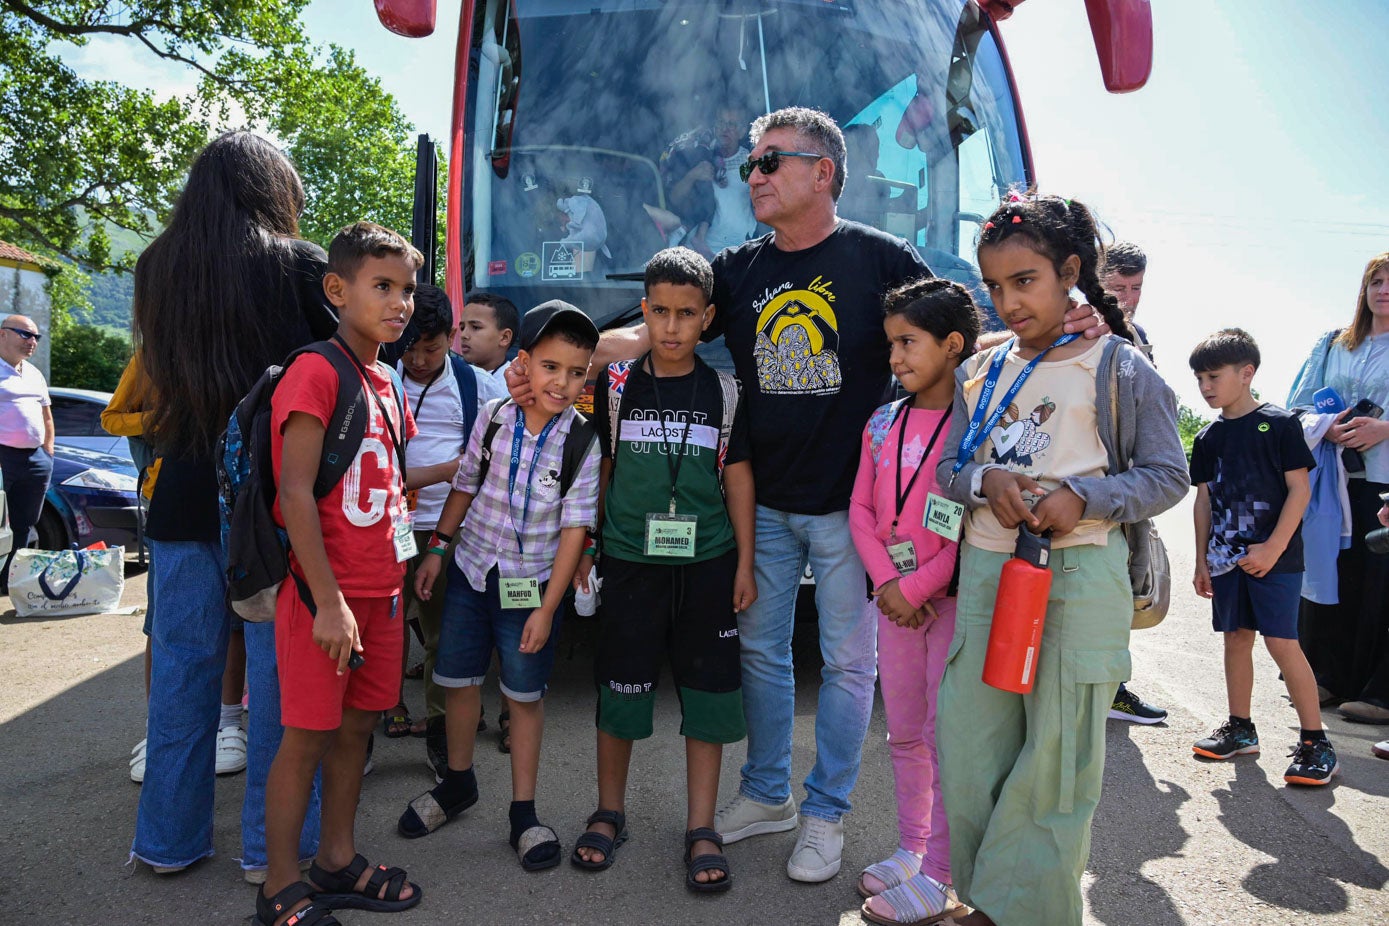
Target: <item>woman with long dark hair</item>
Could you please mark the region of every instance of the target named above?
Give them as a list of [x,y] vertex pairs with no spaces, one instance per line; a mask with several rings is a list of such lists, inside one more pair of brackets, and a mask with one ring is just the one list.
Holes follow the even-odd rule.
[[[1379,526],[1380,493],[1389,492],[1389,423],[1383,416],[1366,416],[1352,409],[1326,431],[1326,439],[1340,445],[1347,476],[1345,487],[1350,506],[1351,544],[1336,559],[1336,604],[1318,604],[1303,597],[1299,635],[1316,676],[1324,706],[1341,700],[1341,712],[1349,719],[1369,723],[1389,724],[1389,556],[1369,551],[1364,536]],[[1314,392],[1331,386],[1349,407],[1366,398],[1382,409],[1389,408],[1389,255],[1389,251],[1370,259],[1364,272],[1352,325],[1324,334],[1305,362],[1289,396],[1288,406],[1314,406]],[[1363,462],[1361,466],[1348,451],[1353,449]]]
[[[225,564],[220,542],[214,456],[218,439],[234,407],[265,369],[299,346],[332,335],[337,321],[320,285],[327,260],[322,248],[296,238],[305,198],[301,181],[287,158],[268,141],[248,132],[231,132],[212,141],[195,160],[167,227],[140,256],[135,272],[134,325],[138,351],[157,400],[149,418],[148,431],[162,462],[145,530],[154,554],[148,586],[153,616],[147,759],[131,854],[163,873],[177,871],[213,853],[214,764],[223,668],[233,616],[225,604]],[[264,879],[264,783],[281,735],[273,624],[245,624],[251,714],[241,860],[249,881]],[[312,858],[318,845],[318,807],[314,800],[301,842],[301,858]]]

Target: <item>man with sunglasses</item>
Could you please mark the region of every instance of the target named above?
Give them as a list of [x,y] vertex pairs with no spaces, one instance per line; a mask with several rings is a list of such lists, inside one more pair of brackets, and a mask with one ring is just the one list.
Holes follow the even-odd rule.
[[[0,464],[14,538],[14,550],[24,546],[30,530],[37,522],[52,471],[55,432],[47,383],[42,373],[29,361],[42,337],[31,318],[16,314],[6,317],[0,325]],[[13,555],[12,550],[0,575],[0,591],[8,592],[9,565]]]
[[[844,827],[871,712],[876,669],[876,625],[860,620],[866,589],[865,570],[849,539],[848,510],[864,424],[887,394],[891,378],[882,320],[885,291],[932,273],[908,241],[836,215],[845,174],[846,148],[841,128],[823,112],[795,106],[760,117],[751,126],[752,154],[738,172],[748,185],[754,216],[773,232],[722,252],[713,260],[715,313],[704,340],[723,335],[743,388],[749,416],[756,499],[756,580],[760,598],[739,619],[744,707],[749,739],[738,792],[717,814],[715,827],[726,842],[801,827],[786,869],[790,878],[809,882],[825,881],[839,873]],[[796,601],[805,564],[813,570],[820,646],[824,660],[816,716],[816,754],[799,811],[790,791],[795,685],[791,649]],[[645,325],[604,332],[592,368],[645,353],[650,343]],[[507,378],[517,402],[529,401],[529,386],[513,371]]]

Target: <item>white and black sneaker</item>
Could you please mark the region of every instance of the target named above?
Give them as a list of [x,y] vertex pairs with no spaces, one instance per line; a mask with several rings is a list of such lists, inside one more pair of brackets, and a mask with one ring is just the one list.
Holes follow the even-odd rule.
[[1147,725],[1159,723],[1165,721],[1168,715],[1167,711],[1153,706],[1145,702],[1122,684],[1117,691],[1108,714],[1108,719],[1117,720]]

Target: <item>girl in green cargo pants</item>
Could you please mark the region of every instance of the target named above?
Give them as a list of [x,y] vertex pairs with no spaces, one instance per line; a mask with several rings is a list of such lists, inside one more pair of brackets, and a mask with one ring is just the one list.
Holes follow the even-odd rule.
[[989,687],[981,679],[1000,571],[1008,556],[963,544],[956,625],[939,696],[937,735],[943,796],[951,833],[951,868],[954,886],[962,900],[983,911],[999,926],[1079,926],[1082,920],[1081,875],[1089,854],[1091,821],[1101,793],[1107,712],[1116,685],[1129,677],[1128,642],[1133,605],[1123,531],[1111,530],[1107,546],[1083,545],[1053,551],[1052,584],[1034,686],[1030,694],[1020,695]]

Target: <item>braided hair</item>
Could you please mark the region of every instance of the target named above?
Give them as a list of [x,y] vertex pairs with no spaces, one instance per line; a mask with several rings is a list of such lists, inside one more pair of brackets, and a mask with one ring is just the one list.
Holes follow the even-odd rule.
[[981,321],[978,308],[967,289],[959,284],[945,279],[928,277],[907,282],[889,291],[884,298],[885,317],[900,315],[912,326],[929,333],[939,341],[943,341],[953,332],[959,332],[965,341],[961,359],[974,354],[981,329]]
[[984,224],[980,234],[978,247],[994,246],[1014,237],[1026,238],[1031,248],[1049,259],[1058,275],[1069,255],[1076,255],[1081,263],[1076,285],[1091,305],[1097,308],[1114,334],[1133,343],[1134,335],[1115,296],[1104,289],[1100,276],[1107,253],[1093,215],[1083,203],[1051,195],[1043,195],[1011,193]]

